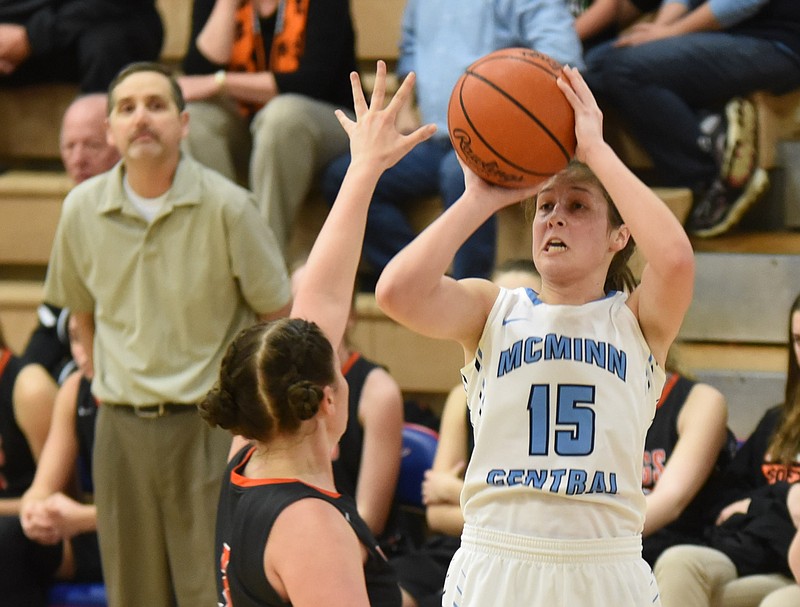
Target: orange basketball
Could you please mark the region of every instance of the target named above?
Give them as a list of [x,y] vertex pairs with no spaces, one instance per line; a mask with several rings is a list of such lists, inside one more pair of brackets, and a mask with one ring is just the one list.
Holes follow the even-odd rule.
[[533,185],[564,168],[573,155],[576,147],[574,111],[555,81],[563,66],[545,54],[525,48],[507,48],[490,53],[469,66],[453,88],[448,109],[448,127],[450,138],[456,151],[465,164],[486,181],[505,187],[518,188]]

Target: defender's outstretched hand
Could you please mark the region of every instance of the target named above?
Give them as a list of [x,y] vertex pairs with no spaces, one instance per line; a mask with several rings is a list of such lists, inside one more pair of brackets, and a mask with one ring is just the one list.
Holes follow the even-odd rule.
[[341,109],[336,111],[337,118],[350,138],[351,164],[366,162],[374,163],[376,169],[384,170],[394,165],[416,145],[432,136],[436,131],[436,126],[432,124],[423,125],[409,134],[403,134],[397,127],[397,117],[402,107],[409,103],[415,80],[414,72],[409,74],[385,108],[386,86],[386,63],[378,60],[375,81],[371,102],[367,103],[358,74],[354,71],[350,77],[353,94],[356,121],[351,120]]

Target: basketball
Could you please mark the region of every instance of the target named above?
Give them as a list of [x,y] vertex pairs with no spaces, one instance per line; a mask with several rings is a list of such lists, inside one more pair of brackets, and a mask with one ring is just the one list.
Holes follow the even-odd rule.
[[471,64],[456,83],[450,98],[448,110],[448,129],[451,141],[458,155],[467,166],[486,181],[503,187],[520,188],[534,185],[564,168],[574,154],[576,145],[574,111],[555,81],[563,66],[549,56],[526,48],[509,48],[492,52]]

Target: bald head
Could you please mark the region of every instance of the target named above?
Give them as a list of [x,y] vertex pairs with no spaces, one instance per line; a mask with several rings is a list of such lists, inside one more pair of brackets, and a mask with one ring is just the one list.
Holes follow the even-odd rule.
[[63,117],[60,138],[60,150],[63,163],[67,172],[74,182],[79,183],[93,176],[108,170],[119,160],[119,152],[107,141],[105,124],[107,105],[106,94],[98,93],[78,97],[70,105],[65,112]]

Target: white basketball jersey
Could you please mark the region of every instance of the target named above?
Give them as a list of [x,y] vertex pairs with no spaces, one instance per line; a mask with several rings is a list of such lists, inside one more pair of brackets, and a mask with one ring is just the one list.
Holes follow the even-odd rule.
[[501,290],[490,313],[474,361],[462,369],[476,444],[467,469],[461,500],[466,523],[483,528],[543,538],[582,539],[631,536],[642,532],[646,502],[641,487],[641,461],[646,434],[666,377],[656,363],[623,293],[614,292],[605,298],[579,306],[544,304],[531,289]]

